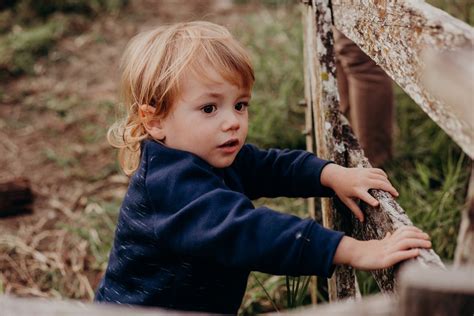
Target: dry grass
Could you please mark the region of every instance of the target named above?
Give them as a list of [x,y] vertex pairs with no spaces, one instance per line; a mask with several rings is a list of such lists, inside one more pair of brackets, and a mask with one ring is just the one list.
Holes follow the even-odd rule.
[[109,205],[106,201],[115,199],[125,191],[128,180],[125,176],[113,176],[96,183],[77,193],[66,200],[55,198],[48,198],[49,210],[34,223],[20,223],[17,231],[13,233],[1,234],[0,239],[0,280],[3,293],[24,296],[88,299],[92,299],[94,295],[94,290],[106,262],[105,251],[97,249],[109,246],[115,223],[115,214],[118,207],[116,203]]

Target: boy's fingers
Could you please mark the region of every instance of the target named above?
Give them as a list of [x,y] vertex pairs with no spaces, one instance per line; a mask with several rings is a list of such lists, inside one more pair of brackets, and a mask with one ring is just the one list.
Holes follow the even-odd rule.
[[393,234],[394,238],[396,236],[401,236],[405,233],[410,231],[413,232],[422,232],[420,229],[414,226],[408,225],[404,225],[406,226],[399,227]]
[[413,238],[408,238],[410,239],[405,239],[397,243],[395,250],[404,250],[412,248],[431,248],[431,242],[428,240],[419,239]]
[[346,199],[342,201],[346,204],[346,205],[353,213],[360,222],[362,222],[364,221],[364,217],[362,212],[357,204],[353,199],[349,198]]
[[387,174],[381,169],[379,168],[372,168],[372,170],[373,172],[383,176],[386,178],[388,178]]
[[419,232],[423,232],[422,230],[415,226],[411,225],[406,225],[401,227],[397,230],[401,232],[400,233],[408,231]]
[[379,202],[367,192],[361,192],[358,197],[365,202],[373,207],[375,207],[379,205]]
[[430,240],[430,239],[429,235],[423,232],[411,230],[408,230],[404,231],[398,235],[397,236],[397,241],[399,241],[405,239],[413,239],[426,240]]
[[390,262],[389,266],[391,266],[401,261],[407,260],[408,259],[417,257],[419,254],[419,249],[409,249],[411,250],[399,251],[398,251],[389,256],[388,261]]
[[369,177],[370,180],[378,180],[383,181],[387,181],[389,180],[385,177],[379,174],[371,174]]
[[393,196],[399,196],[399,194],[396,189],[392,186],[388,180],[383,181],[377,180],[372,180],[371,183],[371,188],[374,189],[380,189],[390,193]]

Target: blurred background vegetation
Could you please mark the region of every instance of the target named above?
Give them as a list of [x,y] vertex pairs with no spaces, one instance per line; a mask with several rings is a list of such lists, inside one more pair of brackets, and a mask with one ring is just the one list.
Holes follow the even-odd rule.
[[50,0],[46,1],[24,0],[8,0],[0,2],[0,78],[27,73],[31,74],[36,60],[39,56],[47,55],[50,50],[59,39],[65,36],[76,34],[84,31],[88,22],[100,14],[116,12],[127,4],[128,0]]
[[[87,33],[92,23],[106,17],[119,19],[130,13],[128,0],[57,0],[45,1],[23,0],[9,0],[0,2],[0,105],[16,103],[33,114],[14,121],[4,116],[0,119],[0,128],[6,135],[13,135],[34,120],[35,113],[51,112],[58,121],[71,123],[79,114],[78,109],[96,112],[97,117],[106,117],[107,124],[114,120],[116,100],[107,99],[93,103],[85,102],[73,93],[69,95],[27,95],[8,91],[7,85],[26,78],[39,76],[38,63],[53,65],[56,61],[53,53],[60,41]],[[298,1],[282,0],[235,0],[234,10],[242,9],[242,15],[227,25],[251,53],[255,67],[256,79],[252,102],[249,141],[264,147],[306,148],[303,134],[304,110],[297,104],[304,98],[301,13]],[[400,195],[399,202],[416,225],[430,233],[435,251],[447,262],[453,259],[462,206],[465,200],[470,161],[459,148],[398,86],[396,92],[397,129],[395,158],[385,167]],[[77,253],[63,266],[50,263],[36,267],[27,279],[16,276],[12,264],[4,263],[13,270],[0,269],[0,293],[66,298],[90,299],[98,278],[105,268],[113,236],[115,222],[121,199],[120,194],[105,198],[91,190],[90,194],[74,201],[74,209],[79,215],[63,216],[48,228],[58,234],[64,232],[69,236],[63,250]],[[70,140],[70,148],[44,148],[41,154],[46,162],[65,172],[70,179],[79,179],[89,185],[120,173],[112,155],[108,155],[102,172],[91,174],[84,171],[85,159],[94,160],[86,152],[92,146],[105,144],[106,123],[97,119],[80,121],[79,137]],[[286,308],[288,304],[285,278],[256,273],[251,275],[241,314],[249,314]],[[429,2],[472,25],[474,18],[474,7],[470,0],[431,0]],[[261,199],[256,204],[266,204],[278,210],[306,216],[306,205],[304,199]],[[0,235],[0,250],[15,259],[25,254],[17,249],[19,244],[26,243],[28,238],[17,240],[18,236],[30,236],[25,228],[25,234],[20,230],[16,236]],[[364,295],[377,291],[374,281],[367,273],[359,273],[359,284]],[[57,137],[46,131],[38,137]],[[39,242],[35,251],[45,251]],[[22,285],[36,290],[20,290]],[[308,297],[302,297],[301,302],[309,303]],[[84,256],[81,261],[77,258],[80,254]],[[30,260],[36,260],[32,252]]]

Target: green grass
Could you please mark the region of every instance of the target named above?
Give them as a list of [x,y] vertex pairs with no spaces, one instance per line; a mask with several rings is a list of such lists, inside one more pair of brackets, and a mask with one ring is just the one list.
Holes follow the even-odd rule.
[[47,54],[49,50],[63,34],[64,30],[64,21],[56,20],[51,20],[44,24],[28,28],[20,28],[18,31],[9,33],[0,37],[0,73],[4,78],[7,74],[16,75],[23,73],[32,73],[37,57]]
[[0,79],[3,79],[24,74],[33,74],[35,65],[40,57],[46,56],[49,52],[64,35],[83,31],[87,24],[83,19],[106,13],[116,13],[127,4],[129,0],[55,0],[47,1],[25,0],[12,0],[0,5]]
[[474,22],[474,6],[472,0],[428,0],[427,2],[443,10],[451,15],[472,25]]
[[256,80],[250,108],[250,121],[248,141],[257,144],[262,147],[299,148],[305,148],[305,141],[302,132],[304,121],[304,109],[298,106],[298,102],[304,98],[304,83],[302,75],[303,65],[301,52],[303,43],[301,19],[300,13],[297,6],[285,6],[273,10],[265,9],[258,13],[244,17],[245,21],[244,26],[235,30],[236,35],[251,54],[255,70]]

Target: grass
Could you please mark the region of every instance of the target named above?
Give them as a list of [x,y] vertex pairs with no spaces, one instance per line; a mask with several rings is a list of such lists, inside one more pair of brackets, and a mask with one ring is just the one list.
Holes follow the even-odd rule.
[[258,13],[245,17],[244,27],[236,29],[236,35],[251,54],[255,69],[256,79],[250,109],[250,121],[248,141],[259,145],[265,148],[271,147],[290,148],[305,148],[304,137],[302,137],[302,130],[304,122],[304,109],[298,106],[298,102],[304,98],[303,79],[301,75],[303,67],[301,55],[303,42],[300,12],[296,6],[282,6],[271,11],[264,8]]
[[0,5],[0,80],[25,74],[34,74],[34,67],[40,57],[47,55],[54,46],[67,32],[72,33],[84,31],[88,23],[84,20],[102,13],[117,13],[127,4],[129,0],[60,0],[46,1],[24,0],[12,0]]
[[474,23],[474,6],[471,0],[428,0],[427,2],[443,10],[453,16],[471,25]]
[[23,73],[27,73],[32,74],[37,57],[47,54],[49,50],[63,34],[64,30],[64,21],[58,20],[52,20],[38,26],[26,28],[19,27],[15,30],[0,37],[0,73],[4,78],[7,74],[16,75]]
[[62,226],[70,233],[80,239],[86,241],[90,252],[94,259],[92,262],[92,268],[97,271],[103,271],[105,270],[108,258],[108,254],[112,246],[112,237],[115,230],[115,225],[117,218],[117,211],[120,206],[118,201],[107,201],[95,198],[91,198],[84,209],[84,216],[77,225],[69,226]]

